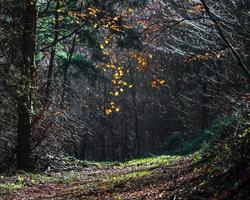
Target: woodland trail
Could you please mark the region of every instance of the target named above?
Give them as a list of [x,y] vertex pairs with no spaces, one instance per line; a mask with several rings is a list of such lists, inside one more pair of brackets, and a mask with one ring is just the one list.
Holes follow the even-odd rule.
[[162,156],[156,159],[144,159],[131,161],[125,164],[123,163],[117,163],[110,165],[83,167],[81,169],[61,172],[51,173],[47,175],[51,179],[44,183],[35,183],[32,185],[27,184],[23,187],[19,189],[6,192],[2,192],[2,199],[13,199],[17,200],[30,199],[90,199],[161,199],[180,199],[190,193],[200,173],[194,173],[192,169],[193,161],[192,163],[191,157],[178,157]]
[[[69,168],[62,170],[55,166],[55,171],[47,171],[38,173],[10,172],[0,176],[0,200],[93,200],[134,200],[138,199],[149,200],[159,199],[160,200],[209,200],[230,200],[249,199],[250,179],[250,175],[248,169],[242,169],[237,171],[228,170],[228,166],[223,164],[225,159],[222,155],[208,158],[204,158],[198,153],[186,156],[173,156],[165,155],[133,160],[125,162],[113,162],[109,163],[99,162],[93,162],[74,160],[67,160]],[[65,160],[60,161],[65,164]]]

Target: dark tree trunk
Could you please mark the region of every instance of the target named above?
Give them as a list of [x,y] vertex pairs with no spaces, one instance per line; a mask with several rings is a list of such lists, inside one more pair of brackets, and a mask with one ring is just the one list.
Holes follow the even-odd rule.
[[47,81],[46,89],[45,94],[45,105],[49,102],[50,98],[50,96],[51,90],[50,92],[52,82],[52,78],[54,70],[54,62],[56,54],[56,44],[58,43],[59,33],[59,15],[58,10],[60,7],[60,0],[58,0],[56,1],[55,18],[54,35],[54,39],[53,44],[54,44],[51,49],[51,53],[50,58],[48,70]]
[[[136,156],[139,156],[141,153],[141,141],[139,125],[139,119],[137,105],[137,96],[136,98],[137,92],[135,88],[134,87],[131,91],[131,95],[133,104],[133,113],[132,111],[133,119],[134,128],[135,136],[135,140],[134,147],[136,154]],[[133,76],[130,72],[130,76],[131,82],[134,86],[135,81]]]
[[204,83],[202,85],[202,116],[201,129],[203,130],[207,128],[208,128],[208,111],[207,104],[208,106],[207,91],[207,85],[208,84]]
[[129,157],[129,145],[128,147],[129,142],[129,138],[128,133],[129,135],[128,129],[125,123],[124,129],[125,127],[123,138],[123,143],[122,150],[121,155],[122,153],[121,157],[122,155],[122,160],[128,159]]
[[134,106],[133,111],[133,116],[134,114],[133,119],[135,135],[135,144],[136,154],[138,157],[141,153],[141,141],[139,125],[139,119],[137,107],[136,96],[136,90],[134,89],[133,88],[132,92],[133,108]]
[[35,36],[36,34],[36,19],[37,15],[36,6],[36,1],[31,0],[24,1],[25,8],[24,15],[23,36],[21,52],[22,52],[22,58],[23,60],[20,67],[21,73],[21,77],[19,85],[19,92],[17,108],[18,116],[18,128],[17,132],[18,136],[17,141],[17,156],[18,168],[27,170],[30,166],[28,161],[31,153],[31,146],[30,142],[31,132],[31,122],[33,110],[33,106],[35,91],[35,61],[34,56],[36,44]]
[[110,150],[111,154],[110,157],[111,155],[111,160],[116,160],[116,137],[115,133],[113,129],[113,125],[110,119],[109,122],[109,129],[111,141]]
[[106,152],[106,141],[105,134],[101,134],[100,137],[100,145],[101,143],[100,152],[100,160],[104,161],[104,159],[105,161],[107,157]]
[[64,67],[63,83],[62,88],[61,101],[60,106],[62,110],[64,107],[65,97],[67,90],[68,82],[68,78],[67,73],[68,75],[68,70],[70,66],[73,54],[75,49],[76,41],[76,36],[74,36],[72,46],[68,55],[67,61],[65,62]]

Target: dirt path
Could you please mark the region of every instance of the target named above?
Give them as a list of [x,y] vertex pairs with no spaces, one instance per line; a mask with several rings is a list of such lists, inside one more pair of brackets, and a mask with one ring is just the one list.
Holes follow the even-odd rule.
[[[18,190],[11,191],[6,195],[6,199],[13,199],[17,200],[30,199],[96,199],[159,199],[177,199],[186,194],[192,188],[199,173],[194,173],[191,169],[192,162],[191,162],[190,157],[184,157],[180,159],[175,159],[168,162],[156,161],[131,164],[119,164],[112,166],[104,166],[100,167],[96,166],[83,168],[79,171],[61,172],[49,174],[53,177],[65,177],[72,176],[72,180],[64,179],[64,181],[53,181],[49,183],[37,184],[30,186],[28,185]],[[77,179],[75,181],[73,177]]]

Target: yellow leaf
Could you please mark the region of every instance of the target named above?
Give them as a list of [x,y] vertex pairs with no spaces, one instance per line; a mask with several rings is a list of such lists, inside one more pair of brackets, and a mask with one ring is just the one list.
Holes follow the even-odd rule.
[[115,110],[116,112],[120,112],[120,108],[118,106]]
[[103,42],[106,44],[109,44],[109,39],[107,39]]
[[126,29],[132,29],[133,27],[125,25],[122,26]]
[[118,81],[118,85],[120,85],[124,83],[122,82],[124,81],[120,80]]
[[112,114],[112,110],[108,108],[106,108],[105,111],[106,115],[108,115]]
[[113,94],[116,96],[120,95],[119,94],[119,92],[117,91]]
[[[108,57],[109,53],[110,52],[103,52],[103,55],[107,55]],[[107,65],[106,64],[106,66],[107,66]]]
[[121,78],[119,74],[117,73],[115,73],[113,77],[115,78],[113,79],[120,79]]
[[165,80],[161,80],[159,83],[162,85],[165,84]]
[[124,73],[121,69],[119,72],[120,76],[123,76],[124,74]]
[[61,9],[57,9],[58,14],[59,13],[64,11]]
[[128,11],[130,13],[132,13],[134,10],[135,9],[129,8]]
[[104,49],[104,47],[101,43],[100,48],[103,49]]
[[103,27],[108,28],[109,26],[109,24],[104,24]]

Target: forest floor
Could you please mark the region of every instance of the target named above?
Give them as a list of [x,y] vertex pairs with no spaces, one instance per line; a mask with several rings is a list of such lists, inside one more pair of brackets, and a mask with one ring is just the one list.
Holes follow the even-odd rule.
[[234,181],[227,189],[222,189],[219,182],[215,180],[215,187],[206,187],[211,184],[208,177],[216,177],[214,170],[211,166],[200,162],[201,158],[199,154],[194,154],[187,156],[159,156],[141,159],[137,159],[121,163],[117,162],[111,163],[103,163],[80,161],[71,161],[73,168],[56,172],[50,171],[39,173],[32,173],[18,172],[7,174],[0,176],[0,199],[16,200],[45,199],[67,199],[71,200],[76,199],[114,199],[121,200],[126,199],[130,200],[135,199],[204,199],[241,199],[241,195],[245,196],[244,192],[236,197],[233,193],[236,189],[232,189],[231,186],[237,183],[238,187],[244,185],[247,180],[239,183]]

